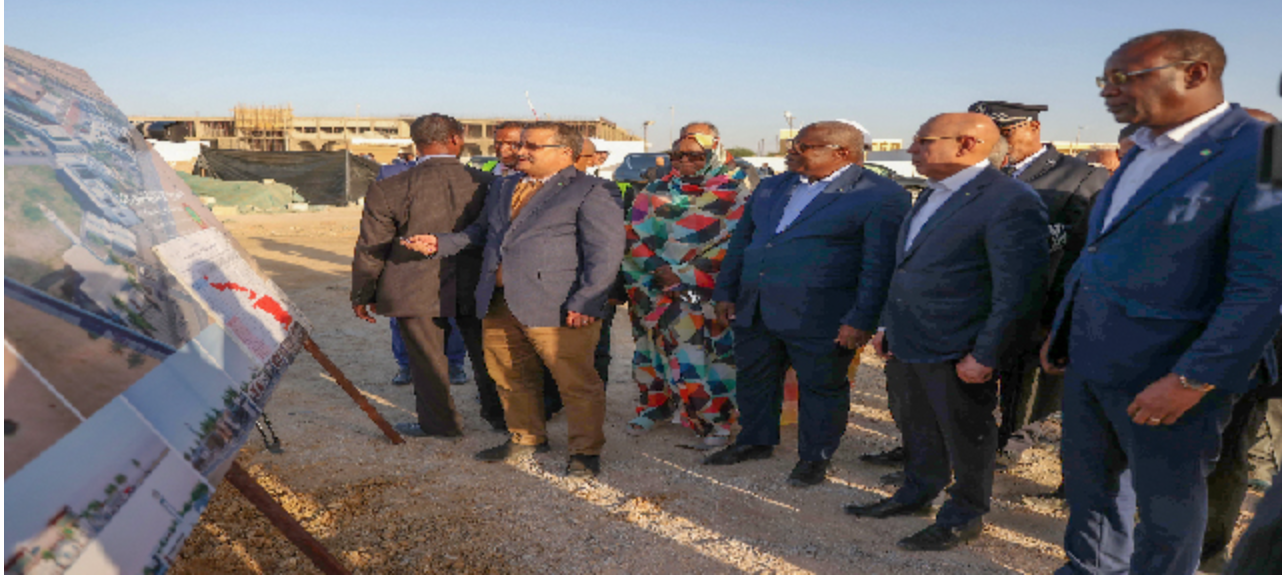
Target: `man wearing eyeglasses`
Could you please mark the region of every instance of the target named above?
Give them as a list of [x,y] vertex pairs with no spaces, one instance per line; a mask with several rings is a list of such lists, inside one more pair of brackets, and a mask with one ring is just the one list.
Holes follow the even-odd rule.
[[934,498],[952,482],[948,497],[930,526],[899,541],[899,547],[910,550],[947,550],[978,536],[983,530],[983,516],[989,511],[998,436],[993,411],[998,402],[994,370],[1027,321],[1036,316],[1049,256],[1048,224],[1045,206],[1034,190],[992,168],[988,158],[999,136],[997,125],[980,113],[939,114],[921,126],[908,151],[917,170],[931,180],[897,234],[895,264],[884,315],[885,328],[873,340],[874,349],[886,359],[887,389],[894,403],[905,452],[905,482],[892,497],[871,503],[846,505],[847,514],[871,518],[928,514]]
[[1282,199],[1273,191],[1257,188],[1255,178],[1262,125],[1224,99],[1222,76],[1226,62],[1223,47],[1210,35],[1189,30],[1166,30],[1130,39],[1109,56],[1098,84],[1107,108],[1118,122],[1141,125],[1132,138],[1135,144],[1092,208],[1086,246],[1065,285],[1065,297],[1041,356],[1047,372],[1067,370],[1064,400],[1063,457],[1069,515],[1064,544],[1068,560],[1061,573],[1192,573],[1197,569],[1207,514],[1207,475],[1221,446],[1221,431],[1238,396],[1252,388],[1251,372],[1282,319],[1282,257]]
[[808,125],[798,133],[786,158],[790,172],[763,180],[754,192],[731,239],[712,297],[721,329],[733,324],[737,365],[737,398],[742,429],[733,445],[706,458],[705,465],[726,465],[771,457],[780,440],[780,417],[784,375],[789,366],[796,370],[799,388],[799,458],[787,481],[796,488],[822,483],[846,428],[850,404],[850,387],[845,375],[855,353],[866,344],[875,329],[893,267],[895,235],[911,203],[910,195],[893,181],[862,168],[864,145],[860,131],[847,123],[831,121]]
[[542,397],[542,362],[554,375],[566,406],[569,434],[568,477],[589,478],[599,474],[605,406],[605,386],[593,367],[593,356],[608,295],[620,268],[625,244],[618,190],[602,179],[584,175],[573,167],[582,146],[581,136],[565,124],[539,122],[528,125],[522,133],[517,167],[525,176],[498,180],[490,189],[484,214],[461,233],[415,236],[402,241],[406,246],[428,256],[448,257],[470,246],[484,246],[484,264],[476,293],[478,314],[483,316],[486,365],[498,384],[511,437],[506,443],[475,454],[482,461],[501,461],[549,451]]
[[[1001,421],[998,432],[998,451],[1006,450],[1008,443],[1024,426],[1041,420],[1061,409],[1063,377],[1040,373],[1039,352],[1062,296],[1062,284],[1084,245],[1086,233],[1086,219],[1092,199],[1108,180],[1110,173],[1107,169],[1094,167],[1079,159],[1061,154],[1051,145],[1041,143],[1039,114],[1049,108],[1044,105],[1032,105],[999,101],[980,101],[971,105],[969,111],[987,115],[994,121],[1008,146],[1006,162],[1001,171],[1036,189],[1047,209],[1049,222],[1050,254],[1044,302],[1039,319],[1013,343],[1009,354],[1000,361],[997,378],[1000,386]],[[1031,443],[1017,441],[1007,453],[1014,461]]]

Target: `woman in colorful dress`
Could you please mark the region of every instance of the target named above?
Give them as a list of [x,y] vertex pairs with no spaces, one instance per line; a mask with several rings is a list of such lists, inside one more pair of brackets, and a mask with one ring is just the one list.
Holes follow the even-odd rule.
[[641,394],[637,414],[629,424],[628,432],[639,435],[670,416],[679,403],[681,422],[703,438],[702,444],[709,448],[727,444],[736,415],[733,340],[731,329],[719,331],[713,326],[715,317],[711,295],[730,239],[750,191],[744,170],[727,162],[711,136],[692,133],[674,143],[671,156],[673,170],[638,194],[631,208],[628,230],[628,249],[623,263],[636,348],[632,369]]

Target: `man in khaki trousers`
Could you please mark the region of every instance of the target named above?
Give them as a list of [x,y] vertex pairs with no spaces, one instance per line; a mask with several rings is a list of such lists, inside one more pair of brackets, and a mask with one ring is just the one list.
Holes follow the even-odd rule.
[[607,181],[587,176],[572,166],[581,151],[582,138],[569,127],[554,123],[533,123],[523,130],[516,176],[499,179],[490,188],[483,216],[461,233],[411,236],[404,245],[424,254],[448,257],[469,246],[484,245],[484,265],[476,292],[478,314],[483,316],[486,365],[498,384],[511,436],[506,443],[477,453],[477,460],[500,461],[549,450],[543,409],[541,361],[552,372],[565,404],[569,430],[569,477],[593,477],[599,474],[605,403],[604,384],[592,365],[608,294],[622,261],[625,238],[619,192]]

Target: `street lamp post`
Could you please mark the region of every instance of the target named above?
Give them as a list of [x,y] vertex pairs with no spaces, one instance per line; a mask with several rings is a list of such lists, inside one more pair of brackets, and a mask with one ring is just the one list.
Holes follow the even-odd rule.
[[794,117],[790,111],[785,111],[784,116],[788,123],[789,132],[791,133],[793,126],[793,121]]
[[643,123],[643,148],[645,152],[649,152],[648,133],[648,127],[655,122],[651,120],[648,120]]

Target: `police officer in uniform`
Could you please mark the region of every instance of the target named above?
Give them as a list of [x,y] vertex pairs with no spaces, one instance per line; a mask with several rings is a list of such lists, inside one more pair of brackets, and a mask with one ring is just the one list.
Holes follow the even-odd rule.
[[1108,170],[1060,153],[1050,144],[1043,145],[1040,133],[1039,113],[1047,111],[1047,106],[995,101],[980,101],[971,105],[969,111],[987,115],[995,122],[1008,146],[1007,158],[1002,171],[1036,190],[1047,208],[1050,225],[1050,258],[1044,303],[1037,324],[1028,326],[1019,346],[1014,346],[998,368],[1001,396],[1002,419],[998,435],[999,451],[1004,450],[1010,440],[1023,426],[1042,419],[1060,410],[1063,382],[1062,377],[1040,373],[1038,351],[1063,296],[1064,279],[1080,253],[1086,237],[1088,216],[1092,200],[1111,176]]

